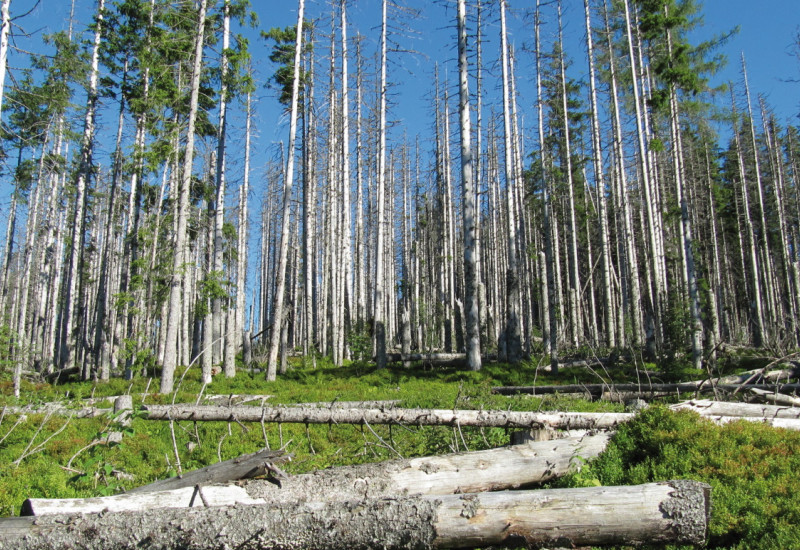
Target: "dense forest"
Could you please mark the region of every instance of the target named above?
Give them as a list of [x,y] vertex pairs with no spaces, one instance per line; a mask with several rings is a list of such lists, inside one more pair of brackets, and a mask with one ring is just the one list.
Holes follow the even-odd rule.
[[[465,353],[467,367],[477,370],[490,354],[509,364],[540,356],[557,368],[558,358],[575,353],[623,353],[640,361],[687,362],[699,369],[726,345],[765,348],[777,355],[800,346],[800,127],[787,125],[749,85],[744,55],[740,81],[712,90],[708,79],[723,61],[718,51],[726,35],[693,44],[689,37],[703,8],[694,0],[584,0],[582,13],[583,44],[564,44],[561,1],[427,3],[426,17],[446,20],[452,46],[435,62],[434,79],[425,83],[432,113],[424,133],[410,133],[394,122],[393,72],[419,12],[382,0],[382,20],[360,29],[349,20],[347,0],[296,5],[297,24],[282,28],[254,20],[248,0],[97,0],[92,19],[37,38],[41,51],[23,51],[11,39],[27,15],[13,12],[20,0],[2,0],[0,71],[2,178],[10,195],[0,271],[1,361],[19,396],[21,377],[70,370],[84,379],[159,373],[162,393],[172,391],[177,366],[198,365],[206,382],[215,374],[234,376],[239,360],[261,362],[270,381],[287,365],[287,354],[330,357],[334,365],[372,357],[383,368],[391,350]],[[284,142],[257,168],[259,115],[253,104],[267,86],[285,113]],[[250,69],[255,56],[268,56],[270,73],[260,78]],[[525,37],[508,40],[509,19],[524,21]],[[587,71],[570,71],[578,58]],[[246,39],[260,30],[258,47]]]

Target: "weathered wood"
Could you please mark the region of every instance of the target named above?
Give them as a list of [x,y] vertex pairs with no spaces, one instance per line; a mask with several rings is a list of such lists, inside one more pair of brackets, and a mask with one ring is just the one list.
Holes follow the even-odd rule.
[[241,505],[184,510],[166,509],[79,515],[60,515],[0,520],[0,549],[54,550],[63,548],[100,549],[217,549],[222,547],[245,549],[337,549],[452,548],[499,545],[564,546],[657,544],[662,543],[701,544],[705,541],[709,514],[710,486],[692,481],[673,481],[626,487],[602,487],[397,498],[275,506],[263,505]]
[[4,407],[7,413],[18,414],[40,414],[72,417],[77,418],[93,418],[114,412],[112,408],[105,408],[89,407],[78,409],[74,409],[67,406],[68,402],[63,403],[55,402],[50,403],[38,404],[32,404],[21,406],[10,406]]
[[676,383],[630,384],[625,383],[619,384],[582,384],[538,386],[501,386],[492,388],[492,392],[503,395],[515,395],[519,394],[542,395],[557,393],[588,393],[598,396],[607,391],[624,392],[635,392],[641,395],[645,395],[649,393],[688,393],[712,391],[715,387],[719,390],[732,392],[740,388],[747,389],[752,388],[776,391],[791,391],[800,390],[800,384],[750,384],[746,385],[734,384],[717,384],[713,386],[707,381]]
[[777,405],[800,407],[800,398],[770,391],[755,389],[750,389],[749,392],[761,400]]
[[674,410],[688,409],[697,412],[703,416],[713,416],[744,417],[756,419],[789,419],[796,420],[800,419],[800,408],[775,405],[771,405],[705,400],[692,400],[676,404],[670,407]]
[[269,465],[281,464],[291,459],[291,455],[284,455],[283,451],[272,451],[265,449],[253,453],[247,454],[202,468],[188,472],[182,475],[162,480],[132,489],[128,493],[163,491],[210,484],[223,483],[264,475],[269,472]]
[[28,499],[23,502],[21,516],[40,516],[58,514],[88,514],[104,512],[135,512],[143,510],[174,508],[184,508],[212,506],[232,506],[237,504],[263,504],[260,500],[252,498],[244,488],[236,485],[210,485],[197,487],[189,487],[151,492],[132,492],[106,497],[55,499]]
[[222,395],[222,393],[203,396],[203,401],[211,404],[220,405],[227,405],[227,406],[244,404],[245,403],[258,401],[261,405],[266,400],[274,396],[270,395],[233,394]]
[[298,407],[321,408],[362,408],[366,409],[375,408],[377,409],[392,408],[399,406],[401,400],[375,400],[373,401],[340,401],[318,402],[312,402],[292,404],[285,406]]
[[304,474],[280,476],[269,480],[250,480],[236,484],[202,486],[202,499],[195,494],[193,486],[178,490],[153,492],[146,486],[125,494],[108,497],[83,499],[28,499],[23,506],[23,515],[40,515],[58,513],[113,511],[188,507],[194,496],[194,506],[206,501],[210,506],[228,505],[234,502],[268,504],[276,506],[299,502],[319,502],[385,498],[401,496],[448,494],[514,489],[549,480],[579,468],[585,461],[595,457],[604,450],[610,435],[600,434],[588,436],[526,444],[481,451],[333,468]]
[[523,412],[519,411],[450,410],[440,409],[377,409],[289,407],[237,407],[177,405],[144,405],[145,418],[153,420],[232,421],[248,422],[322,423],[431,425],[486,427],[530,428],[544,426],[565,429],[610,429],[630,419],[630,414],[620,413]]

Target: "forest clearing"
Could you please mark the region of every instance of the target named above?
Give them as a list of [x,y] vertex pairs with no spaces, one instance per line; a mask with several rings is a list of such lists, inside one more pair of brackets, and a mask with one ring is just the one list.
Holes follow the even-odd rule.
[[[116,514],[150,514],[122,519],[163,534],[154,546],[204,548],[219,544],[199,525],[254,524],[235,515],[252,506],[269,508],[258,525],[271,526],[276,538],[252,544],[254,548],[273,548],[282,535],[305,548],[404,547],[524,546],[523,542],[484,525],[470,544],[463,533],[436,526],[439,540],[413,539],[427,520],[410,516],[399,523],[382,516],[350,518],[330,508],[350,501],[381,510],[387,500],[401,506],[387,515],[418,508],[402,500],[431,496],[438,503],[448,494],[473,495],[488,510],[508,510],[507,499],[543,499],[554,506],[554,516],[543,516],[534,501],[523,500],[513,518],[529,518],[527,541],[624,545],[656,541],[707,544],[709,548],[791,548],[800,542],[796,527],[800,505],[792,488],[800,457],[800,408],[744,403],[765,400],[757,388],[772,383],[771,397],[794,399],[776,389],[797,376],[800,365],[790,360],[769,367],[765,358],[748,358],[761,368],[695,385],[695,393],[655,393],[636,378],[650,377],[652,385],[678,379],[673,375],[618,365],[597,371],[585,366],[564,366],[556,376],[526,362],[512,369],[507,364],[489,363],[478,373],[452,367],[399,366],[379,370],[367,363],[338,367],[321,358],[316,368],[292,359],[292,368],[263,394],[262,372],[241,372],[233,379],[220,376],[205,386],[198,368],[184,370],[174,395],[153,394],[149,379],[73,382],[25,387],[40,397],[21,412],[4,382],[0,442],[0,488],[0,513],[42,526],[66,525],[58,514],[76,514],[94,524],[98,537],[87,541],[84,522],[36,546],[35,532],[28,532],[30,548],[51,548],[54,540],[84,548],[133,547],[143,541],[112,522]],[[707,525],[698,531],[695,524],[653,526],[642,503],[653,505],[658,518],[662,483],[673,480],[704,483],[688,488],[706,497]],[[484,413],[484,422],[466,423],[439,418],[372,421],[357,419],[271,418],[268,411],[299,411],[350,411]],[[535,379],[546,389],[553,382],[587,388],[600,381],[608,390],[602,395],[551,392],[541,395],[507,391]],[[307,517],[313,509],[333,513],[347,526],[335,536],[324,536]],[[173,403],[202,412],[194,419],[148,416],[151,411],[174,409]],[[13,549],[20,527],[0,519],[0,531]],[[233,510],[221,519],[185,514],[187,505],[196,511]],[[586,491],[564,506],[571,516],[556,505],[565,489]],[[223,419],[208,420],[201,413],[213,409],[224,411]],[[637,408],[646,407],[634,417],[629,398],[638,394]],[[441,531],[460,538],[456,544],[441,541]],[[639,386],[639,392],[616,392],[624,384]],[[594,430],[575,422],[574,418],[592,419]],[[524,430],[513,415],[530,415]],[[364,520],[393,528],[363,528]],[[263,519],[277,514],[279,528]],[[714,395],[732,402],[699,399]],[[206,467],[220,471],[194,476]],[[297,533],[317,532],[310,541]],[[348,538],[350,530],[368,538]],[[462,501],[455,505],[457,525]]]
[[[777,112],[763,82],[751,81],[746,53],[727,50],[739,29],[707,30],[699,0],[447,0],[287,2],[276,10],[245,0],[96,0],[47,5],[31,0],[0,0],[0,206],[5,234],[0,263],[0,517],[0,547],[305,548],[704,545],[715,548],[800,548],[799,507],[792,481],[800,455],[800,129],[797,112]],[[784,36],[783,53],[800,58],[800,29]],[[770,76],[796,85],[798,72]]]

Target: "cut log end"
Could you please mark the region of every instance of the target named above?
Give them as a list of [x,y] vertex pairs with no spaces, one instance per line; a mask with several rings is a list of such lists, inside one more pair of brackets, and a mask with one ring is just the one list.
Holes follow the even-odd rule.
[[675,539],[682,543],[700,545],[706,541],[708,524],[710,517],[711,486],[707,484],[693,481],[681,480],[674,480],[664,483],[673,488],[671,498],[662,502],[660,508],[665,517],[674,520],[675,532]]

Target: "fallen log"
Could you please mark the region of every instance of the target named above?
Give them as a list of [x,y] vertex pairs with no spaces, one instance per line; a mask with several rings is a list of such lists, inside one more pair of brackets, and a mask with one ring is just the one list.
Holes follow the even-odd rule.
[[[152,492],[153,484],[138,488],[126,494],[98,498],[76,499],[27,499],[23,505],[23,515],[45,515],[57,513],[94,513],[102,511],[131,511],[142,509],[229,505],[234,503],[282,505],[297,502],[319,502],[387,498],[405,496],[465,493],[513,489],[549,480],[574,470],[603,451],[611,435],[599,434],[584,437],[526,444],[481,451],[340,467],[303,474],[282,476],[269,480],[253,480],[222,486],[204,486],[198,489],[190,485],[186,489]],[[192,477],[190,472],[184,478]]]
[[670,407],[674,410],[688,409],[697,412],[703,416],[747,417],[757,419],[800,419],[800,408],[775,405],[771,405],[705,400],[692,400],[676,404]]
[[617,384],[581,384],[537,386],[501,386],[492,388],[492,393],[507,395],[527,394],[532,395],[543,395],[557,393],[588,393],[598,396],[607,391],[639,393],[641,395],[646,395],[652,393],[689,393],[711,391],[715,389],[732,392],[740,388],[747,389],[752,388],[776,391],[793,391],[800,390],[800,384],[720,384],[712,385],[708,380],[692,382],[677,383],[631,384],[627,383]]
[[[466,365],[466,353],[461,353],[430,352],[432,353],[387,353],[387,362],[392,363],[402,363],[406,365],[411,362],[421,362],[425,365],[438,366],[462,366]],[[496,360],[496,356],[492,355],[482,356],[482,362],[487,363]]]
[[143,407],[145,418],[153,420],[228,421],[251,422],[273,422],[319,424],[380,424],[427,425],[487,427],[528,428],[547,426],[563,429],[610,429],[630,419],[631,415],[626,413],[590,413],[502,411],[426,409],[405,409],[401,408],[379,409],[288,407],[243,407],[201,406],[181,404],[169,405],[147,405]]
[[54,403],[32,404],[21,406],[7,406],[3,407],[7,413],[18,414],[40,414],[62,416],[67,416],[77,418],[93,418],[114,412],[112,408],[105,408],[89,407],[77,409],[67,407],[64,403],[52,402]]
[[749,392],[759,399],[777,405],[800,407],[800,398],[795,397],[779,393],[764,390],[754,389],[750,389]]
[[290,404],[285,406],[298,407],[323,408],[363,408],[367,409],[374,408],[378,409],[391,408],[395,408],[400,404],[400,400],[376,400],[372,401],[340,401],[318,402],[313,402]]
[[258,401],[260,404],[274,396],[270,395],[235,394],[211,394],[203,397],[203,401],[211,404],[222,405],[238,405],[250,402]]
[[495,545],[562,546],[661,544],[702,544],[706,537],[709,514],[710,486],[692,481],[675,481],[625,487],[601,487],[415,497],[275,506],[263,505],[241,505],[183,510],[167,509],[80,515],[61,515],[0,520],[0,549],[129,549],[148,548],[205,550],[222,548],[263,549],[312,549],[327,550],[485,547]]

